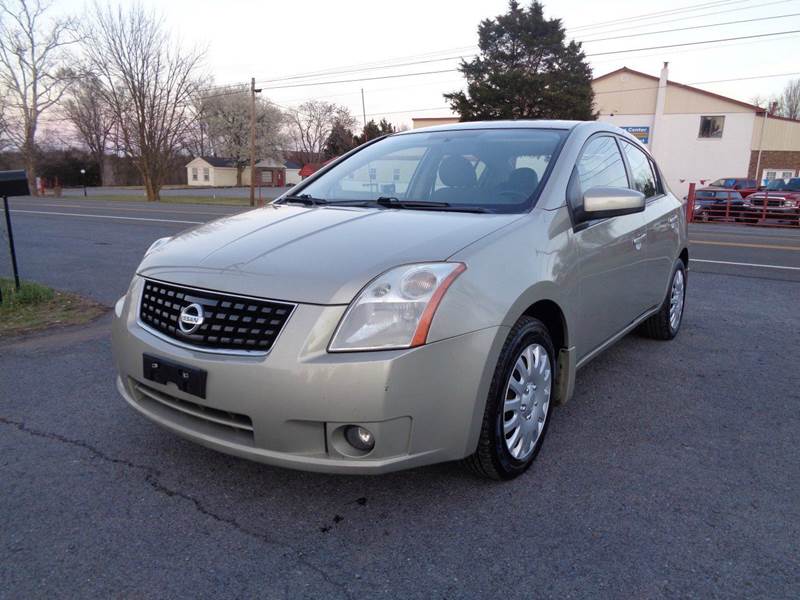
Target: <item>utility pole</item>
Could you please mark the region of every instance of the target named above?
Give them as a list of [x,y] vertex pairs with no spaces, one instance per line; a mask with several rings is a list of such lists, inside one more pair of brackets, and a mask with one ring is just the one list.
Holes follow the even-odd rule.
[[362,113],[364,125],[364,129],[365,137],[366,139],[366,127],[367,125],[365,107],[364,90],[365,89],[361,88],[362,108]]
[[[773,111],[777,111],[777,102],[771,102],[764,113],[759,140],[759,145],[754,176],[760,187],[762,180],[760,172],[761,170],[762,152],[764,143],[764,138],[765,130],[769,116]],[[764,202],[765,207],[768,202]]]
[[256,206],[255,193],[255,183],[256,143],[256,113],[255,94],[261,92],[261,89],[255,89],[255,79],[251,77],[251,84],[250,88],[251,96],[250,119],[250,187],[249,200],[250,206]]

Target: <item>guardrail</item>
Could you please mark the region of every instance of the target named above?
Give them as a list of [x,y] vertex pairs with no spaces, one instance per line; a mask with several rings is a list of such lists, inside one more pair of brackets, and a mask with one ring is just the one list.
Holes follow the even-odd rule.
[[697,190],[693,182],[689,188],[686,207],[688,222],[728,223],[759,226],[800,228],[800,200],[797,195],[784,192],[763,190],[745,197],[733,190],[717,190],[711,191]]

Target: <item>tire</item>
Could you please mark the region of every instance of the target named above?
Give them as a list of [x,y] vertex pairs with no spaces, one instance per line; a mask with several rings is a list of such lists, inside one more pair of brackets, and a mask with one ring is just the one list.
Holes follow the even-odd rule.
[[554,383],[557,373],[556,353],[549,333],[543,322],[531,317],[522,317],[511,329],[499,356],[488,394],[478,445],[474,453],[461,462],[479,476],[500,480],[510,480],[524,473],[531,465],[538,454],[545,436],[554,404]]
[[[639,328],[640,333],[649,338],[661,340],[671,340],[676,336],[680,328],[685,307],[685,299],[687,275],[684,263],[679,258],[674,265],[667,294],[658,312],[646,320]],[[680,302],[680,308],[677,314],[677,320],[673,319],[673,297]]]

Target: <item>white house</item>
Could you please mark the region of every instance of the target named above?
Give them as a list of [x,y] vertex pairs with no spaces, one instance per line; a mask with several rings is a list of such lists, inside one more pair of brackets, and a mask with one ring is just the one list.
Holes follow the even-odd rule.
[[665,62],[659,78],[624,67],[594,79],[595,107],[599,119],[627,129],[649,148],[658,161],[670,188],[679,196],[686,195],[690,181],[700,184],[722,177],[749,177],[757,180],[797,174],[800,167],[800,121],[769,116],[764,109],[754,105],[668,80],[668,66]]
[[[197,157],[186,165],[188,186],[215,187],[231,187],[237,185],[237,174],[236,161],[233,159],[213,157]],[[242,173],[241,185],[250,185],[250,167],[245,167]]]
[[299,184],[302,179],[300,175],[300,170],[303,165],[298,162],[290,160],[284,161],[285,173],[285,182],[286,186]]
[[[237,185],[237,174],[236,163],[234,159],[214,157],[197,157],[186,165],[188,186],[215,187],[232,187]],[[299,174],[302,165],[292,161],[277,161],[273,159],[265,159],[256,163],[256,186],[276,186],[280,187],[294,185],[302,180]],[[241,186],[250,186],[250,166],[245,166],[242,172]]]

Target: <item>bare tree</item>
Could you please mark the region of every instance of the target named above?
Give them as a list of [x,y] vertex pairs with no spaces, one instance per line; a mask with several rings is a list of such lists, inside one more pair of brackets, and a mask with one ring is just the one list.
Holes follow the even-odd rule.
[[289,131],[296,150],[305,162],[316,163],[321,162],[325,154],[325,147],[335,123],[353,124],[354,120],[347,109],[331,102],[311,100],[287,112],[287,118],[289,125]]
[[86,28],[86,53],[101,84],[100,93],[106,104],[111,108],[117,127],[121,149],[134,159],[143,181],[148,201],[157,201],[169,166],[169,162],[182,147],[195,116],[191,101],[197,94],[199,85],[198,71],[203,55],[200,51],[183,49],[171,43],[160,19],[153,13],[145,11],[140,4],[126,9],[95,6],[94,19]]
[[781,115],[788,118],[795,119],[800,118],[800,78],[791,81],[787,83],[779,99],[779,103]]
[[72,71],[67,66],[69,58],[68,45],[76,43],[75,23],[72,18],[48,18],[47,14],[50,4],[35,0],[0,0],[0,85],[6,93],[9,111],[7,132],[10,139],[19,149],[22,154],[32,193],[36,194],[36,133],[41,115],[60,101],[73,77]]
[[[250,121],[250,99],[247,93],[220,93],[203,99],[199,126],[204,126],[208,144],[215,154],[236,160],[237,169],[237,185],[242,185],[242,173],[249,159]],[[285,135],[282,131],[284,116],[280,110],[268,101],[258,98],[256,102],[256,155],[262,158],[280,158],[286,145]]]
[[98,168],[101,180],[101,185],[106,185],[107,150],[115,123],[111,109],[105,103],[103,99],[101,82],[91,73],[87,73],[81,78],[81,82],[74,85],[71,94],[63,104],[63,111],[68,120],[72,123],[82,142],[88,150]]

